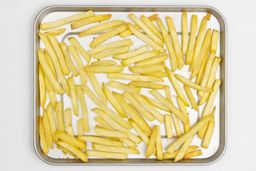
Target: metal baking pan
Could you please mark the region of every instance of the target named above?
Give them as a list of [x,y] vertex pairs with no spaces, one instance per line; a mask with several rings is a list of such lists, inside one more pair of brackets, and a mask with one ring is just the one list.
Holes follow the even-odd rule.
[[[33,33],[34,45],[33,50],[34,66],[34,74],[33,87],[34,85],[33,113],[34,121],[33,119],[34,130],[33,134],[34,148],[36,153],[41,160],[49,164],[54,165],[200,165],[209,164],[214,162],[220,158],[224,152],[225,148],[226,140],[226,133],[225,129],[226,123],[225,121],[226,117],[226,105],[227,101],[226,92],[227,81],[226,76],[226,70],[225,68],[227,60],[226,51],[226,25],[225,20],[223,16],[219,11],[212,7],[206,6],[51,6],[43,9],[38,13],[35,19],[33,27],[34,32]],[[40,112],[38,84],[38,69],[37,50],[40,46],[39,38],[38,38],[37,34],[39,30],[39,25],[44,18],[49,14],[56,12],[73,12],[86,11],[88,10],[92,10],[96,12],[121,13],[127,13],[132,12],[140,14],[153,13],[164,13],[170,15],[181,12],[181,11],[185,10],[189,13],[203,13],[207,12],[211,14],[216,20],[219,26],[220,33],[219,54],[222,58],[219,73],[219,77],[222,81],[219,96],[217,96],[218,100],[217,102],[219,107],[219,113],[216,124],[217,129],[215,129],[218,137],[213,152],[207,156],[200,158],[191,159],[183,160],[177,163],[174,163],[173,160],[167,160],[159,161],[153,158],[148,159],[140,157],[136,158],[132,157],[125,160],[98,159],[94,158],[90,159],[88,163],[83,163],[78,160],[48,156],[43,153],[40,147],[38,129],[38,117]]]

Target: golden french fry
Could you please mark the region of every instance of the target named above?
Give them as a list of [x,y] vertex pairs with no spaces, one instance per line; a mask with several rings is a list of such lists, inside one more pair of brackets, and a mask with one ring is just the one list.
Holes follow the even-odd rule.
[[45,48],[44,50],[44,56],[46,59],[47,63],[49,66],[49,67],[55,78],[56,79],[57,79],[57,75],[52,61],[50,56],[47,50]]
[[83,121],[84,123],[83,118],[82,118],[78,120],[77,121],[77,135],[79,136],[83,136],[84,132],[84,126],[82,125],[84,125]]
[[56,110],[56,115],[57,127],[56,127],[58,131],[65,131],[64,123],[63,110],[63,104],[62,102],[58,102],[56,103],[55,112]]
[[109,125],[102,117],[98,116],[97,117],[93,119],[97,122],[98,122],[98,123],[102,128],[106,129],[110,129],[111,131],[112,127],[110,126]]
[[42,108],[44,108],[46,100],[46,86],[44,74],[40,65],[39,66],[39,70],[38,68],[39,76],[39,90],[40,104]]
[[59,145],[56,145],[58,149],[60,149],[64,155],[68,155],[67,154],[75,158],[76,159],[78,159],[74,154],[65,148]]
[[[204,148],[208,148],[210,142],[212,137],[215,125],[214,117],[209,123],[207,128],[207,132],[206,130],[202,144],[203,149]],[[214,107],[211,113],[214,114],[216,109],[216,107]]]
[[47,145],[49,148],[53,148],[53,141],[52,137],[51,128],[49,122],[48,115],[47,117],[47,112],[45,110],[43,111],[42,122],[44,131]]
[[146,66],[157,65],[163,62],[168,59],[168,55],[166,54],[158,56],[157,56],[146,59],[135,63],[135,65],[136,67],[141,66]]
[[150,76],[152,76],[160,78],[168,77],[167,76],[166,72],[160,71],[156,71],[158,72],[145,73],[141,75]]
[[133,66],[129,67],[129,70],[132,72],[141,74],[145,73],[152,72],[160,71],[164,69],[165,65],[157,64],[159,65],[154,65],[154,67],[142,66]]
[[39,117],[39,131],[40,145],[42,150],[44,154],[48,154],[49,150],[48,151],[48,146],[46,140],[45,132],[43,126],[43,118],[41,117]]
[[110,81],[105,85],[107,85],[114,88],[119,89],[132,93],[138,93],[140,92],[140,88],[136,88],[136,87],[129,86],[123,83],[115,81]]
[[98,46],[105,41],[117,35],[121,32],[127,29],[128,28],[127,24],[123,24],[119,26],[118,26],[107,32],[103,33],[98,36],[90,43],[90,47],[93,48],[97,47]]
[[165,129],[168,140],[169,139],[173,137],[173,133],[172,124],[173,121],[171,115],[169,114],[165,114],[164,117]]
[[172,104],[173,102],[172,97],[170,89],[170,87],[166,85],[165,87],[164,85],[164,89],[167,100],[169,100]]
[[176,132],[176,136],[178,137],[182,136],[182,132],[179,119],[178,118],[176,115],[172,115],[173,123],[174,123],[174,127]]
[[197,35],[196,36],[198,24],[198,19],[197,15],[193,15],[191,16],[190,31],[190,35],[188,47],[186,57],[186,64],[192,64],[193,61],[194,49],[196,43],[196,39]]
[[199,109],[196,101],[191,90],[189,86],[184,85],[184,89],[189,100],[191,105],[192,106],[194,110],[199,111]]
[[93,88],[96,93],[101,101],[106,105],[107,105],[107,100],[106,96],[105,96],[101,86],[99,82],[94,74],[95,73],[88,73],[88,77]]
[[78,71],[80,71],[84,69],[84,66],[82,61],[78,53],[74,47],[75,46],[69,45],[68,48],[69,53],[70,53],[73,58],[75,62],[78,67]]
[[109,56],[115,56],[113,55],[123,54],[128,52],[130,48],[130,46],[125,46],[121,47],[110,49],[107,51],[100,52],[93,55],[91,56],[96,59],[100,59],[105,58]]
[[94,150],[102,151],[107,152],[121,153],[130,154],[139,154],[139,152],[136,148],[122,147],[109,146],[98,144],[93,144],[92,146]]
[[46,113],[48,118],[51,131],[52,135],[53,135],[56,130],[56,125],[54,116],[52,107],[51,103],[48,103],[46,111],[48,111]]
[[110,79],[120,79],[125,80],[140,81],[146,81],[157,82],[161,82],[164,81],[160,78],[155,77],[151,76],[144,76],[136,74],[127,74],[117,73],[113,73],[111,74],[107,74],[107,77]]
[[80,81],[82,85],[85,85],[87,82],[87,73],[83,70],[78,71],[80,72]]
[[156,144],[157,134],[158,129],[155,125],[154,127],[151,134],[148,144],[147,143],[146,156],[147,158],[151,156],[153,153],[154,155],[154,152],[156,148]]
[[184,158],[185,155],[187,151],[188,150],[193,138],[188,139],[184,144],[183,144],[175,158],[174,162],[176,162]]
[[157,20],[156,19],[158,16],[158,14],[154,14],[148,17],[151,21]]
[[163,157],[162,144],[160,130],[160,128],[157,124],[156,129],[157,129],[156,133],[157,131],[156,140],[156,156],[158,160],[163,160]]
[[75,137],[64,132],[59,131],[55,132],[54,137],[54,138],[56,141],[60,140],[66,143],[79,149],[84,149],[86,147],[86,143],[81,140],[80,140]]
[[197,149],[199,150],[192,151],[186,154],[185,153],[184,159],[188,159],[198,156],[202,155],[202,153],[201,149]]
[[108,137],[112,137],[127,139],[128,137],[128,135],[124,132],[112,130],[108,130],[100,128],[94,128],[95,133],[100,136]]
[[127,58],[133,57],[141,54],[147,51],[148,51],[148,46],[144,45],[136,49],[126,53],[114,55],[113,57],[114,59],[123,60]]
[[186,55],[187,53],[188,43],[189,39],[188,30],[188,25],[187,12],[182,12],[182,25],[181,23],[182,31],[182,49],[183,55]]
[[159,89],[163,89],[165,87],[164,85],[151,82],[147,81],[132,81],[128,83],[129,87],[131,84],[131,86],[143,88]]
[[51,29],[62,26],[68,24],[69,24],[76,21],[87,18],[93,16],[94,16],[94,12],[90,10],[90,11],[80,13],[76,14],[73,15],[65,18],[60,19],[55,21],[42,23],[40,25],[40,29],[42,30],[46,30]]
[[46,32],[46,34],[53,36],[58,36],[63,34],[66,30],[66,28],[58,28],[60,29],[51,30]]
[[182,50],[180,46],[179,39],[178,41],[178,36],[174,25],[172,17],[167,16],[166,19],[167,25],[169,29],[170,34],[172,39],[173,44],[177,58],[177,60],[178,68],[180,69],[184,66],[184,62]]
[[70,89],[70,94],[71,98],[72,106],[73,113],[77,116],[79,116],[79,112],[78,97],[77,92],[75,86],[74,78],[72,76],[68,78],[68,82]]
[[198,73],[196,77],[196,79],[195,83],[200,84],[202,80],[202,78],[204,74],[207,61],[209,57],[209,55],[207,52],[203,58],[202,63],[202,64]]
[[92,62],[91,65],[98,66],[107,66],[116,65],[116,62],[112,60],[97,60],[99,61]]
[[141,19],[141,20],[154,34],[161,40],[163,40],[162,34],[158,29],[153,23],[151,19],[143,15],[142,15],[140,19]]
[[102,15],[99,15],[90,17],[80,20],[77,21],[71,24],[71,29],[73,30],[78,28],[84,26],[94,23],[101,22],[107,20],[109,20],[111,18],[112,14],[106,14]]
[[[163,158],[166,159],[174,159],[176,157],[180,150],[177,150],[171,153],[166,152],[166,153],[163,154]],[[185,155],[190,154],[189,153],[194,151],[199,148],[197,147],[199,146],[194,145],[191,145],[187,150]],[[185,157],[184,155],[184,160],[185,158]]]
[[[50,100],[51,105],[54,107],[55,107],[57,100],[56,95],[53,90],[52,90],[48,90],[47,93]],[[52,88],[47,78],[46,80],[46,87],[51,87],[51,89],[52,89]]]
[[144,97],[146,101],[147,100],[150,104],[159,109],[165,111],[169,112],[169,109],[160,103],[149,97],[142,95],[143,99]]
[[123,72],[121,71],[125,68],[124,67],[120,65],[116,65],[102,66],[88,65],[85,67],[85,71],[93,73],[116,73]]
[[131,148],[136,148],[137,147],[136,143],[135,143],[132,141],[128,139],[121,139],[119,140],[123,142],[123,144],[124,144]]
[[[178,105],[180,109],[182,112],[183,113],[186,115],[188,115],[188,113],[185,105],[182,100],[178,97],[177,99]],[[186,132],[190,130],[190,121],[186,122],[188,123],[183,123],[184,128],[184,132]]]
[[215,54],[217,50],[218,46],[219,39],[220,33],[218,30],[213,29],[212,37],[211,41],[210,52]]
[[89,57],[88,53],[78,41],[78,40],[73,37],[69,37],[68,39],[71,44],[79,53],[80,54],[82,55],[86,62],[87,61],[89,64],[90,60],[90,55]]
[[130,118],[128,121],[129,121],[129,122],[135,130],[137,133],[141,138],[145,144],[148,144],[149,140],[148,136],[144,133],[142,129]]
[[71,108],[67,108],[66,110],[65,108],[64,115],[64,122],[65,132],[70,135],[74,136],[73,126],[72,125],[72,117]]
[[85,152],[89,155],[87,156],[98,157],[102,158],[115,159],[127,159],[127,154],[125,153],[118,153],[108,152],[96,151],[92,150],[88,150]]
[[111,21],[110,21],[102,23],[96,25],[91,27],[84,30],[79,33],[79,37],[82,37],[98,33],[111,29],[122,24],[124,24],[124,21],[120,20],[113,20]]
[[77,138],[83,141],[88,141],[94,143],[105,145],[112,146],[123,146],[122,142],[114,140],[101,137],[99,137],[91,135],[85,135]]
[[173,46],[173,40],[172,42],[171,38],[162,22],[163,21],[159,18],[156,19],[158,25],[161,30],[162,34],[163,37],[168,51],[170,58],[171,65],[172,71],[175,71],[176,70],[178,66],[177,61],[177,57],[175,53],[175,50]]

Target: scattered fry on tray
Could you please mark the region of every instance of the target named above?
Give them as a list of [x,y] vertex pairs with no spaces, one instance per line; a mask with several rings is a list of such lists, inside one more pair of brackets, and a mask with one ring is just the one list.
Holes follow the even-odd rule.
[[148,141],[146,152],[146,156],[147,158],[151,156],[153,153],[153,156],[156,149],[156,142],[157,136],[158,132],[157,134],[158,129],[155,125],[150,136],[149,143]]
[[163,160],[163,157],[162,144],[160,130],[160,128],[157,124],[156,129],[157,129],[156,132],[157,132],[156,135],[156,156],[158,160]]
[[65,132],[70,135],[74,136],[74,133],[72,123],[72,117],[71,108],[68,108],[64,110],[64,122]]
[[164,81],[160,78],[155,77],[151,76],[144,76],[136,74],[131,74],[115,73],[111,73],[113,74],[109,74],[106,76],[110,79],[119,79],[124,80],[139,81],[146,81],[157,82],[161,82]]
[[112,128],[102,117],[98,116],[93,119],[98,123],[96,124],[98,124],[103,128],[108,129],[112,129]]
[[131,119],[129,119],[129,121],[130,123],[137,133],[141,138],[145,144],[148,144],[149,140],[148,136],[144,133],[142,129]]
[[49,67],[55,78],[57,78],[57,76],[54,65],[50,56],[47,50],[45,48],[44,50],[43,53],[44,51],[44,56],[46,59],[46,61],[49,66]]
[[128,53],[118,54],[113,56],[114,59],[123,60],[127,58],[133,57],[141,54],[147,51],[148,51],[148,46],[144,45],[132,51],[126,52]]
[[[185,105],[182,100],[178,97],[177,99],[178,105],[182,113],[185,113],[183,114],[188,115],[188,113]],[[190,119],[187,123],[183,123],[184,129],[183,128],[184,132],[186,132],[190,130]]]
[[112,56],[120,54],[127,53],[129,51],[130,47],[128,46],[124,46],[122,47],[114,48],[107,51],[100,52],[92,56],[92,57],[96,59],[100,59],[105,58],[109,56]]
[[112,159],[127,159],[127,153],[119,153],[109,152],[97,151],[91,150],[87,150],[86,152],[89,157],[92,157],[90,156],[95,157],[105,158]]
[[[157,26],[153,24],[152,20],[150,20],[150,18],[143,15],[142,14],[141,18],[140,18],[143,23],[157,36],[159,36],[157,37],[161,40],[163,40],[162,34],[161,33],[157,27],[155,27]],[[161,43],[163,43],[162,41]]]
[[84,132],[84,126],[82,125],[84,125],[83,121],[84,123],[83,118],[82,118],[78,120],[77,121],[77,135],[79,136],[83,136]]
[[186,64],[191,65],[193,61],[194,49],[196,42],[197,35],[196,35],[198,24],[198,19],[197,15],[193,15],[191,16],[190,31],[190,35],[188,47],[186,57]]
[[68,144],[75,147],[79,149],[84,149],[86,147],[86,143],[81,140],[80,140],[75,137],[64,132],[58,131],[56,133],[55,131],[54,137],[55,141],[59,141],[60,140],[67,143]]
[[68,39],[71,44],[79,53],[80,54],[82,55],[85,60],[85,61],[90,62],[90,55],[89,57],[88,53],[78,41],[78,40],[73,37],[69,37]]
[[197,149],[199,150],[192,151],[184,155],[184,159],[188,159],[198,156],[202,155],[202,153],[201,149]]
[[78,67],[78,71],[80,71],[84,69],[84,66],[79,54],[78,53],[74,47],[75,46],[70,45],[69,47],[68,45],[68,50],[71,55],[73,58],[75,62]]
[[193,94],[190,87],[189,87],[185,85],[184,84],[184,89],[189,100],[191,105],[194,110],[199,111],[199,108]]
[[176,162],[184,158],[185,155],[192,141],[192,138],[189,139],[183,144],[175,158],[174,162]]
[[51,30],[46,32],[46,34],[53,36],[59,36],[63,34],[66,30],[65,28],[58,28],[60,29]]
[[127,139],[128,137],[128,135],[124,132],[119,131],[115,130],[108,130],[100,128],[94,128],[95,133],[100,136],[109,137],[113,137]]
[[117,63],[115,61],[111,60],[97,60],[99,61],[92,62],[91,65],[100,66],[107,66],[116,65]]
[[[204,148],[208,148],[210,142],[213,134],[215,124],[214,117],[209,123],[207,128],[207,132],[206,130],[202,144],[203,149]],[[217,107],[214,107],[211,113],[212,114],[214,115],[216,108]]]
[[88,65],[85,67],[85,71],[89,73],[89,72],[96,73],[118,73],[123,72],[121,71],[125,68],[123,66],[119,65],[114,65],[104,66],[96,65],[98,66],[92,65]]
[[109,146],[105,145],[97,144],[93,144],[92,146],[94,150],[109,152],[119,153],[132,154],[139,154],[139,152],[136,148],[124,147]]
[[147,81],[132,81],[128,83],[129,87],[131,84],[131,86],[143,88],[158,89],[163,89],[165,86],[161,84],[151,82]]
[[39,68],[38,73],[39,71],[38,75],[39,73],[39,83],[40,99],[40,104],[42,108],[44,108],[46,101],[46,86],[44,74],[40,65],[39,64]]
[[173,133],[172,124],[173,121],[171,115],[169,114],[165,114],[164,117],[165,129],[168,140],[169,139],[173,137]]
[[56,125],[54,116],[53,111],[53,109],[51,104],[50,102],[47,106],[47,107],[46,111],[49,122],[50,127],[52,135],[53,135],[56,130]]
[[182,132],[181,125],[179,124],[181,124],[177,116],[176,115],[172,115],[173,124],[175,129],[176,135],[178,137],[180,137],[183,133]]
[[51,128],[49,122],[48,115],[47,117],[47,113],[44,109],[43,113],[42,122],[45,134],[46,142],[48,147],[51,149],[53,148],[53,142]]
[[79,112],[78,97],[77,92],[75,86],[74,78],[72,76],[68,78],[68,82],[70,89],[70,93],[72,105],[72,108],[74,115],[79,116]]
[[137,67],[142,66],[150,66],[155,64],[156,65],[160,64],[164,62],[168,59],[168,55],[166,54],[158,56],[157,56],[146,59],[135,63],[136,68]]
[[48,146],[46,140],[45,132],[43,126],[43,118],[41,117],[39,117],[39,130],[40,144],[42,150],[44,154],[48,154],[49,151]]
[[55,109],[56,115],[56,119],[57,127],[56,127],[58,131],[65,131],[64,123],[63,108],[63,103],[61,102],[57,102],[56,105]]
[[101,137],[90,135],[83,135],[85,136],[81,136],[77,138],[83,141],[88,141],[94,143],[105,145],[112,146],[119,146],[117,147],[123,146],[122,142],[118,141],[119,140],[114,140],[103,137]]
[[169,112],[169,109],[160,103],[155,100],[151,98],[146,96],[141,96],[144,98],[152,105],[157,108],[161,110]]
[[140,92],[140,88],[129,86],[123,83],[115,81],[110,81],[106,84],[109,86],[114,88],[119,89],[132,93],[138,93]]
[[151,72],[155,72],[163,70],[165,66],[160,64],[156,65],[153,66],[155,67],[143,66],[133,66],[129,67],[129,70],[134,73],[138,73],[141,74]]
[[[167,152],[163,154],[164,159],[174,159],[176,157],[180,150],[177,150],[171,153],[169,153]],[[185,156],[191,152],[196,151],[199,147],[195,145],[190,145],[192,146],[188,146],[190,147],[188,148],[184,157],[185,159]]]
[[181,25],[182,29],[182,49],[183,55],[186,55],[187,53],[188,43],[189,39],[188,30],[188,25],[187,12],[182,12],[182,18],[181,16],[182,21]]
[[156,71],[158,72],[145,73],[141,75],[150,76],[161,78],[167,77],[167,76],[166,72],[160,71]]

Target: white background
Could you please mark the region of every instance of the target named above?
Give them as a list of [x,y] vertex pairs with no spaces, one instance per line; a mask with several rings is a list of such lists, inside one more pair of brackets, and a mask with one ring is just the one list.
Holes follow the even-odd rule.
[[2,0],[0,7],[0,79],[1,79],[0,90],[0,170],[24,170],[28,171],[53,170],[85,170],[89,171],[96,170],[109,170],[116,171],[122,169],[123,171],[134,170],[145,170],[149,171],[159,169],[163,171],[172,169],[176,171],[183,170],[230,170],[234,171],[243,170],[256,170],[255,160],[256,128],[255,98],[256,92],[256,69],[255,42],[256,38],[255,33],[256,29],[255,10],[255,1],[251,0],[244,0],[240,1],[230,0],[159,0],[120,0],[118,1],[110,0],[77,1],[72,4],[81,5],[94,5],[98,4],[103,5],[162,5],[209,5],[214,7],[221,11],[227,20],[228,32],[228,42],[227,46],[228,58],[228,90],[227,143],[226,152],[222,158],[214,164],[206,166],[137,166],[87,167],[71,167],[51,166],[44,163],[38,158],[34,152],[32,140],[32,109],[33,99],[32,94],[33,90],[32,79],[33,70],[32,39],[32,26],[35,15],[42,8],[49,5],[62,4],[70,4],[71,0],[43,0],[39,1],[27,0]]

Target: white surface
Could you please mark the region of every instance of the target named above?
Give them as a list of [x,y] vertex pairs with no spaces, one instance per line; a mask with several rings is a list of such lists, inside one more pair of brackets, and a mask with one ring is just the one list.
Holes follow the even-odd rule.
[[[0,49],[1,55],[0,70],[2,82],[0,89],[1,118],[0,123],[1,132],[0,149],[1,153],[0,160],[0,170],[54,170],[59,170],[63,171],[68,170],[106,170],[110,169],[114,171],[122,169],[126,171],[131,170],[144,170],[151,171],[159,168],[153,166],[105,167],[59,167],[50,166],[42,162],[36,155],[33,150],[32,139],[32,76],[33,71],[32,64],[32,24],[36,13],[42,8],[49,5],[58,4],[66,4],[71,1],[60,0],[26,1],[9,0],[1,2],[0,13],[1,28],[0,35]],[[216,0],[207,1],[203,0],[185,0],[181,2],[180,0],[158,0],[157,2],[152,0],[131,1],[119,1],[119,4],[143,4],[154,5],[179,4],[210,5],[215,7],[223,13],[227,21],[228,25],[228,94],[227,141],[227,148],[223,157],[214,164],[207,166],[196,166],[180,167],[182,166],[161,167],[161,170],[205,170],[255,170],[256,167],[254,163],[256,151],[254,147],[256,142],[255,131],[256,130],[255,121],[256,117],[254,103],[256,92],[255,88],[256,84],[254,73],[256,73],[254,47],[255,49],[255,37],[256,23],[253,13],[255,9],[255,1],[244,0],[240,1],[228,0],[224,1]],[[91,3],[79,0],[74,4],[106,4],[106,0],[95,0]],[[109,1],[108,4],[116,4],[115,1]]]

